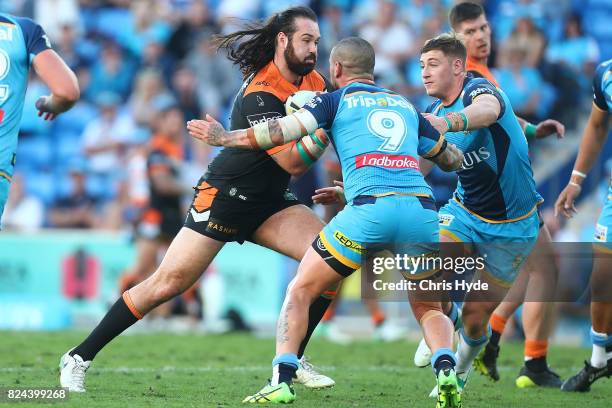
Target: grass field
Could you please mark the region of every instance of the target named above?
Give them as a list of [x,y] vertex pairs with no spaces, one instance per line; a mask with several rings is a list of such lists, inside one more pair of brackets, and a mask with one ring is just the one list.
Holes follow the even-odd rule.
[[[112,406],[135,407],[238,407],[243,397],[258,390],[270,375],[270,363],[273,356],[273,341],[244,335],[207,336],[201,335],[177,335],[153,333],[121,336],[98,355],[87,376],[88,393],[82,395],[72,394],[67,401],[47,405],[59,407],[108,407]],[[403,342],[389,343],[359,342],[346,347],[315,339],[309,350],[312,361],[338,382],[335,388],[314,392],[295,386],[298,397],[295,406],[312,407],[434,407],[435,401],[426,397],[435,382],[430,369],[417,369],[412,364],[412,356],[417,344]],[[598,381],[589,394],[573,394],[552,390],[533,389],[519,390],[513,384],[520,365],[522,353],[521,344],[504,344],[500,358],[502,380],[498,383],[491,383],[474,373],[464,395],[464,407],[611,407],[612,379]],[[0,332],[0,387],[52,387],[58,385],[58,362],[60,355],[83,338],[84,333],[74,332],[50,333],[28,333]],[[590,350],[556,347],[551,350],[550,363],[564,379],[582,365],[582,360],[589,355]],[[19,407],[31,406],[42,407],[41,403],[19,403]]]

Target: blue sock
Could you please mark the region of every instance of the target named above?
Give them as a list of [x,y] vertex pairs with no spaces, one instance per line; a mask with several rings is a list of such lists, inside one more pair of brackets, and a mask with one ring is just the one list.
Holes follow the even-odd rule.
[[449,368],[454,368],[456,364],[454,353],[451,349],[445,348],[440,348],[433,354],[431,360],[431,364],[437,376],[441,369],[442,370]]
[[446,314],[449,318],[453,324],[455,331],[459,330],[459,309],[456,303],[455,302],[451,302],[451,307],[450,311]]
[[291,384],[297,370],[299,363],[299,361],[296,354],[292,353],[285,353],[275,357],[272,363],[273,367],[273,376],[271,380],[271,385],[277,385],[280,383],[284,382],[288,384]]

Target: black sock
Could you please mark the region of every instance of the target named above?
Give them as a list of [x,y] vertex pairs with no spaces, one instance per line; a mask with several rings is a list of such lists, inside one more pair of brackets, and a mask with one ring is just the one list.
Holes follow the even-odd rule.
[[494,330],[492,330],[491,333],[491,335],[489,339],[489,344],[493,345],[494,346],[498,346],[502,334]]
[[442,370],[447,369],[454,368],[455,364],[450,356],[446,355],[440,355],[442,356],[438,357],[434,363],[434,367],[436,374],[436,375]]
[[525,366],[530,370],[534,372],[542,372],[546,370],[548,366],[547,365],[546,356],[535,358],[525,361]]
[[302,358],[304,352],[312,334],[325,313],[333,298],[319,296],[312,304],[309,309],[309,319],[307,331],[305,336],[300,345],[297,355],[298,359]]
[[278,383],[284,382],[288,384],[292,384],[292,380],[295,376],[296,370],[297,372],[297,367],[292,364],[280,363],[278,367],[279,376]]
[[128,307],[122,296],[116,302],[107,313],[98,325],[83,342],[70,352],[71,356],[78,354],[85,361],[93,360],[96,355],[105,345],[139,320]]

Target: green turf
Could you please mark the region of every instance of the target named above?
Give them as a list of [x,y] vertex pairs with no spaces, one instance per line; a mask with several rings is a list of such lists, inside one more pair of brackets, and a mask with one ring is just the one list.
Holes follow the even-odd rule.
[[[100,354],[87,375],[88,392],[83,395],[72,394],[68,402],[47,405],[58,407],[101,407],[112,406],[135,407],[237,407],[245,396],[258,390],[270,375],[270,363],[273,356],[273,342],[269,339],[259,339],[243,335],[210,336],[196,335],[140,334],[119,337]],[[295,406],[307,407],[435,407],[435,401],[426,397],[434,384],[434,377],[430,368],[418,369],[411,364],[416,344],[403,342],[389,343],[360,342],[349,346],[341,346],[314,339],[308,352],[314,363],[320,366],[338,382],[335,388],[321,391],[308,391],[296,385],[297,398]],[[500,359],[502,380],[493,384],[474,372],[464,395],[464,407],[609,407],[612,379],[599,380],[588,394],[563,393],[557,390],[530,389],[521,391],[515,387],[514,380],[522,359],[521,344],[503,344]],[[0,332],[0,387],[49,387],[58,385],[58,359],[65,351],[83,338],[84,333],[67,332],[57,333],[26,333]],[[590,353],[585,349],[553,347],[550,353],[550,363],[563,378],[573,373]],[[21,403],[19,407],[44,405]],[[122,366],[130,371],[121,371]]]

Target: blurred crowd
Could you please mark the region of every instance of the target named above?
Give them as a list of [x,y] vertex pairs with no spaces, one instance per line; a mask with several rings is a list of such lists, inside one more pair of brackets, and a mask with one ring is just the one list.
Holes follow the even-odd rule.
[[[431,102],[424,93],[420,78],[419,49],[426,39],[449,30],[447,16],[452,0],[393,0],[203,0],[0,0],[0,11],[31,17],[44,27],[55,49],[78,75],[83,99],[70,111],[49,124],[36,116],[34,101],[48,90],[33,75],[27,93],[19,144],[16,174],[3,220],[4,229],[30,230],[42,227],[128,229],[148,198],[146,157],[152,135],[157,131],[159,113],[172,103],[180,107],[184,121],[209,113],[227,122],[233,98],[243,79],[223,54],[216,52],[211,40],[214,34],[234,31],[243,21],[264,18],[291,5],[308,5],[318,13],[321,33],[318,68],[326,74],[330,48],[344,36],[358,35],[370,41],[376,50],[376,73],[378,82],[405,95],[422,110]],[[494,41],[490,64],[518,114],[534,122],[553,116],[571,128],[576,126],[577,111],[590,109],[590,83],[596,63],[612,56],[612,36],[607,22],[612,15],[612,4],[603,0],[500,0],[483,2],[493,29]],[[185,155],[181,180],[192,186],[216,152],[183,135]],[[445,200],[454,181],[435,174],[431,177],[438,200]],[[322,166],[314,174],[322,174]]]

